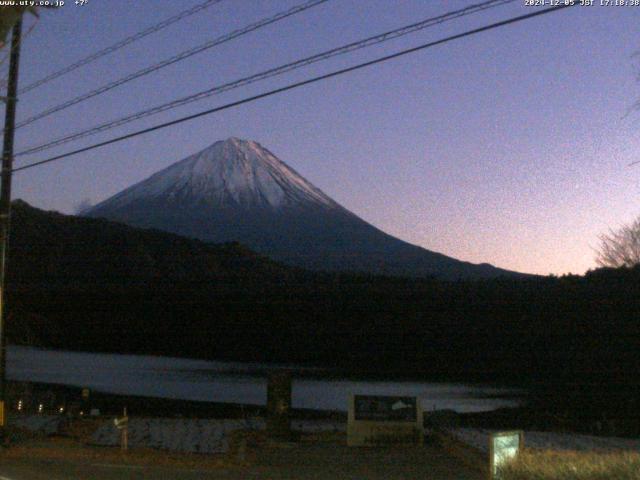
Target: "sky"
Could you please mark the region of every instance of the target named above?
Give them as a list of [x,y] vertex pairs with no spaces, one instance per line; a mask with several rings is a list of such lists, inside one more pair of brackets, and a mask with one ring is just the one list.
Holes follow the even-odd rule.
[[[84,202],[97,203],[183,158],[231,136],[257,141],[338,202],[379,229],[409,242],[466,261],[537,274],[581,274],[594,267],[598,236],[640,216],[640,166],[628,166],[640,158],[639,112],[632,108],[640,98],[640,28],[640,6],[601,6],[598,0],[591,6],[578,6],[448,43],[358,71],[15,174],[12,195],[43,209],[74,213]],[[475,3],[479,0],[331,0],[325,3],[197,55],[22,128],[16,131],[16,151],[107,121],[288,62]],[[158,0],[89,0],[81,7],[70,0],[62,7],[25,20],[19,84],[23,86],[201,2]],[[18,121],[199,44],[304,2],[300,0],[223,0],[205,10],[19,97]],[[538,9],[519,1],[452,21],[382,44],[226,93],[48,151],[15,159],[17,166],[250,96],[267,90]],[[6,75],[7,60],[0,67],[0,79]]]

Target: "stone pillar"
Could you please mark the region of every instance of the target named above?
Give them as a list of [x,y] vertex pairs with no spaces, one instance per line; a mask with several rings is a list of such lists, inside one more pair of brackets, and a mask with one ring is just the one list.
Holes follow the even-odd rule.
[[285,440],[289,440],[291,436],[290,423],[291,396],[292,388],[291,372],[286,371],[275,371],[269,373],[268,377],[267,396],[267,432],[270,437]]

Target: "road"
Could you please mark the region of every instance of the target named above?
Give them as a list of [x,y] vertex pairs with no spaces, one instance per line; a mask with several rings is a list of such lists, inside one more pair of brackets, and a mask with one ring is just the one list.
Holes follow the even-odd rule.
[[114,480],[118,479],[191,480],[244,480],[258,479],[291,480],[295,479],[316,480],[352,479],[391,480],[395,479],[466,480],[480,480],[481,475],[465,468],[458,460],[451,457],[436,446],[409,447],[350,448],[345,445],[328,443],[312,444],[291,443],[279,445],[247,452],[246,460],[243,464],[207,469],[160,466],[125,465],[115,462],[106,462],[96,458],[46,459],[28,456],[10,456],[0,460],[0,480]]

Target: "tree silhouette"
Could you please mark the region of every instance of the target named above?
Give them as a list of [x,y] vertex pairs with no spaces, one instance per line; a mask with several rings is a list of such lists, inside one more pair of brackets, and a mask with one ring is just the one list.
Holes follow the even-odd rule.
[[9,34],[14,25],[25,12],[29,12],[38,17],[37,9],[33,6],[0,6],[0,49],[11,42],[8,40]]
[[611,267],[615,268],[624,266],[631,267],[640,264],[640,215],[633,223],[623,225],[617,230],[610,229],[608,233],[599,236],[600,244],[597,252],[596,261],[600,267]]

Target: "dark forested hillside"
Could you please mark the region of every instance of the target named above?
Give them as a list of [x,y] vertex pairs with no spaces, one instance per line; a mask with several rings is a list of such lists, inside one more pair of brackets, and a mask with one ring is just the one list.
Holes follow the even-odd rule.
[[15,342],[36,338],[41,345],[68,349],[163,354],[202,358],[304,362],[374,373],[390,371],[407,375],[425,375],[452,378],[610,382],[629,382],[639,370],[637,350],[640,346],[640,269],[598,270],[582,276],[520,280],[506,279],[460,282],[445,282],[360,275],[310,273],[284,267],[256,255],[238,245],[211,245],[156,231],[136,229],[101,220],[73,217],[40,211],[20,202],[14,208],[9,266],[9,334]]
[[23,285],[72,286],[82,288],[98,286],[142,286],[160,279],[175,281],[210,281],[223,278],[248,279],[283,274],[287,270],[235,243],[214,245],[155,230],[136,229],[117,223],[102,220],[83,218],[38,210],[21,201],[15,201],[12,217],[10,276],[11,284],[19,288]]

